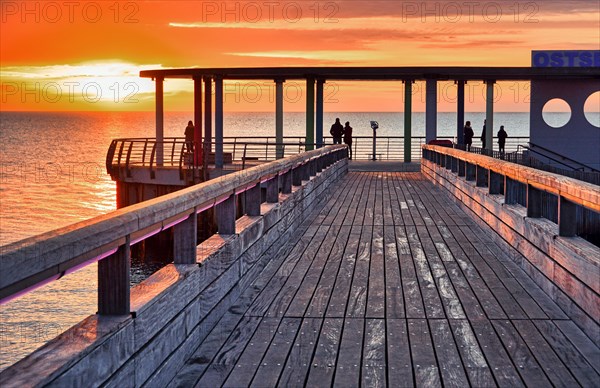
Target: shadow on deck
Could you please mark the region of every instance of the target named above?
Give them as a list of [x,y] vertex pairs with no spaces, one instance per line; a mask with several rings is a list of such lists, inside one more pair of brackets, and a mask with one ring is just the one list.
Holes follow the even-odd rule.
[[600,350],[554,302],[514,263],[521,255],[508,244],[500,245],[491,238],[491,229],[481,227],[442,190],[417,173],[371,172],[350,172],[333,188],[330,196],[307,219],[294,238],[281,247],[279,252],[209,333],[170,385],[177,386],[365,386],[578,386],[597,386],[600,381]]

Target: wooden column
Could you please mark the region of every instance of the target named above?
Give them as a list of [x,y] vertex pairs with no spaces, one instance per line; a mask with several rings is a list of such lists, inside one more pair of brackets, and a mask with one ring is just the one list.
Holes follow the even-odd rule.
[[156,138],[156,166],[162,166],[164,162],[164,95],[163,91],[164,83],[164,77],[156,77],[155,82],[155,104]]
[[224,130],[223,125],[223,76],[216,76],[215,79],[215,168],[223,168],[224,164],[223,145]]
[[98,313],[102,315],[125,315],[130,313],[130,238],[128,234],[124,245],[121,245],[115,253],[103,259],[98,262]]
[[412,134],[412,84],[414,81],[409,79],[404,81],[404,162],[409,164],[412,160],[411,150]]
[[174,238],[173,243],[173,258],[175,264],[196,264],[197,232],[197,217],[195,211],[186,219],[173,227]]
[[202,165],[203,161],[202,128],[202,78],[199,76],[193,76],[194,84],[194,164],[197,166]]
[[306,144],[305,149],[307,151],[314,149],[314,126],[315,90],[315,79],[309,77],[306,81],[306,135],[305,140]]
[[232,194],[224,201],[220,203],[216,206],[216,210],[218,230],[218,234],[235,234],[235,196],[236,195]]
[[487,80],[486,83],[486,141],[485,148],[491,152],[493,149],[493,127],[494,97],[494,80]]
[[207,166],[204,170],[204,177],[206,181],[208,178],[208,165],[209,155],[212,150],[212,77],[204,77],[205,90],[204,88],[205,95],[204,102],[205,106],[204,113],[205,116],[204,121],[204,128],[205,132],[204,139],[204,147],[203,154],[204,160],[203,165]]
[[324,100],[323,96],[325,80],[319,78],[316,82],[316,147],[320,149],[323,145],[323,126]]
[[274,81],[276,85],[275,89],[276,117],[275,121],[276,143],[276,158],[279,159],[284,157],[284,148],[282,144],[283,142],[283,84],[284,80],[278,79]]
[[558,220],[559,232],[559,236],[569,237],[573,237],[577,235],[577,231],[576,214],[577,207],[574,203],[569,201],[560,195],[559,200],[559,211]]
[[454,82],[457,86],[457,144],[464,144],[464,135],[463,131],[465,122],[464,117],[465,114],[464,111],[465,87],[466,81],[462,80],[458,80]]
[[257,183],[256,185],[249,189],[245,192],[245,196],[246,214],[249,216],[261,216],[260,204],[261,206],[261,184]]
[[426,129],[426,142],[436,139],[437,135],[437,79],[426,79],[426,115],[425,119]]

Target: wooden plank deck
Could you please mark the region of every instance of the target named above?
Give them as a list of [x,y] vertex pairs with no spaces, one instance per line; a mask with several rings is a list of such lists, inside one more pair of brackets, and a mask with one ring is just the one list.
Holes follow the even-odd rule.
[[311,386],[425,387],[552,386],[600,386],[600,351],[554,303],[510,260],[517,252],[492,241],[489,230],[482,229],[443,192],[417,173],[380,173],[350,172],[335,188],[328,200],[315,209],[293,240],[287,254],[273,260],[247,289],[201,344],[170,386],[228,387]]

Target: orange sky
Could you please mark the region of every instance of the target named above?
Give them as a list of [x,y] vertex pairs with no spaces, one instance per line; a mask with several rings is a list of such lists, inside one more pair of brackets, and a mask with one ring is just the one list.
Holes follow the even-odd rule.
[[[447,65],[486,66],[530,66],[531,50],[570,49],[600,49],[600,7],[596,1],[464,1],[304,1],[149,1],[133,2],[95,1],[55,2],[2,0],[1,5],[0,61],[2,110],[153,110],[153,82],[137,77],[141,69],[174,67],[307,66],[443,66]],[[402,83],[386,83],[331,82],[324,91],[327,111],[397,111],[402,109]],[[272,82],[228,84],[226,91],[226,111],[273,111]],[[497,111],[527,110],[528,84],[499,83]],[[192,110],[191,81],[167,80],[165,104],[168,110]],[[303,84],[288,82],[286,86],[286,111],[303,111]],[[467,111],[482,111],[484,105],[482,84],[474,82],[467,89]],[[455,93],[451,84],[440,83],[440,110],[452,110]],[[414,110],[423,110],[424,100],[421,85],[415,87]]]

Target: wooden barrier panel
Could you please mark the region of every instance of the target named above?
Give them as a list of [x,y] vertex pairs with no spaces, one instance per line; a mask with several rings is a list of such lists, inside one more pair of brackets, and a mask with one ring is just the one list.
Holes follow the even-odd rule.
[[[444,187],[471,211],[478,222],[484,222],[497,232],[499,236],[525,256],[527,261],[517,262],[580,327],[596,344],[600,344],[600,248],[576,236],[575,220],[577,204],[594,210],[599,208],[598,198],[599,188],[584,182],[541,171],[536,173],[529,168],[491,159],[487,157],[453,149],[425,146],[427,157],[422,160],[422,172],[435,183]],[[543,196],[549,193],[569,193],[568,197],[558,196],[558,225],[541,217],[544,212]],[[436,156],[438,152],[451,154],[466,164],[466,180],[435,162],[441,159]],[[487,186],[479,187],[471,182],[474,167],[490,171]]]

